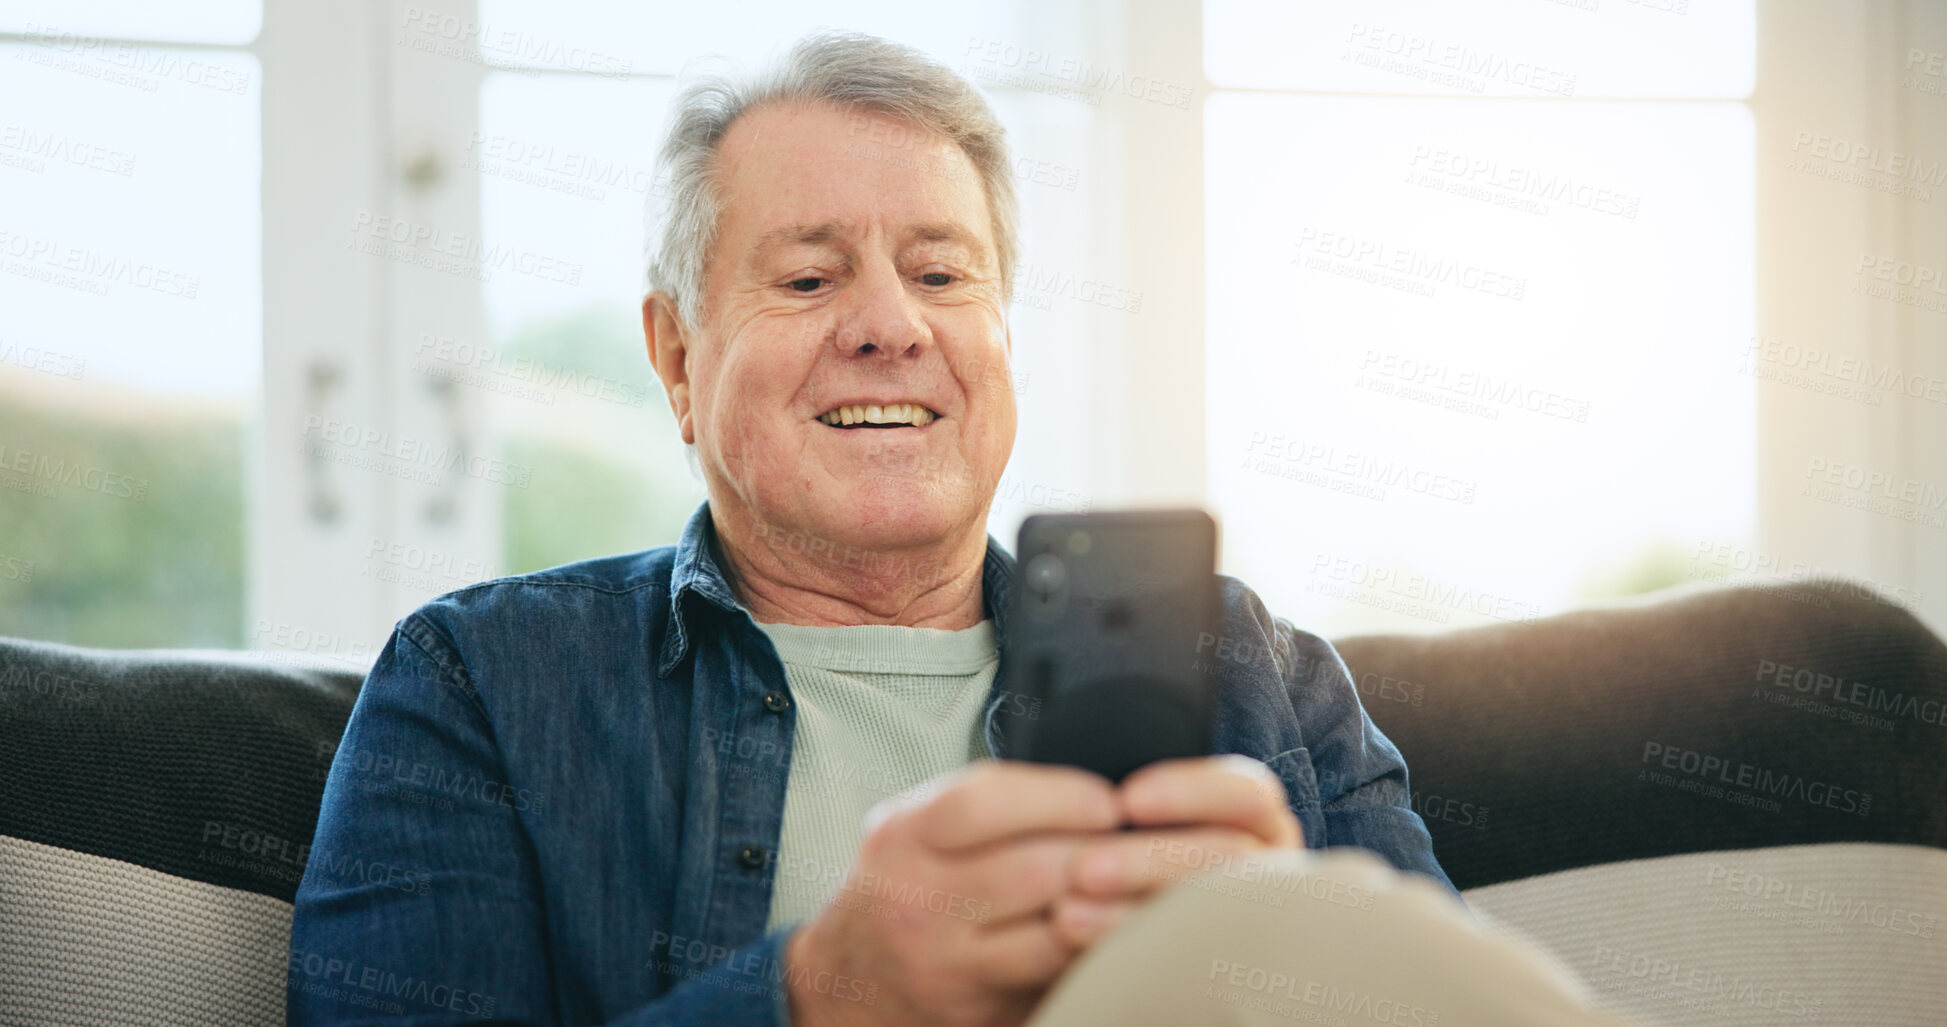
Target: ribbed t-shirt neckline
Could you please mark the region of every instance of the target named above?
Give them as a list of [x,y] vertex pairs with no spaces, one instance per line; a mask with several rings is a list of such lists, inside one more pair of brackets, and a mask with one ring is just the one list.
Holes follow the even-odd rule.
[[991,618],[968,628],[952,630],[891,625],[814,626],[758,622],[758,626],[770,637],[783,663],[843,672],[924,675],[964,675],[978,671],[998,659],[997,638]]

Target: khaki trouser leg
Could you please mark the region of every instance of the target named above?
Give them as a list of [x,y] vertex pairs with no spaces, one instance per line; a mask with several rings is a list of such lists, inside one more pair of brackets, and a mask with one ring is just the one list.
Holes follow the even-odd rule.
[[1552,960],[1520,940],[1481,925],[1432,882],[1398,873],[1360,849],[1277,853],[1190,879],[1171,888],[1083,957],[1063,978],[1038,1010],[1029,1027],[1092,1027],[1096,1025],[1289,1025],[1295,1023],[1398,1027],[1622,1027],[1626,1022],[1600,1011],[1583,986]]

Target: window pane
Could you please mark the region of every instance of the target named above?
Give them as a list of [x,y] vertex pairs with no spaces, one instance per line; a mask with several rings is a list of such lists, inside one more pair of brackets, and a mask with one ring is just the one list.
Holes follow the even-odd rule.
[[1528,97],[1741,98],[1751,93],[1755,68],[1754,0],[1554,0],[1547,2],[1464,4],[1430,0],[1360,0],[1356,3],[1295,3],[1284,0],[1205,0],[1204,57],[1207,77],[1219,87],[1375,93]]
[[[178,72],[137,80],[98,76],[42,60],[45,50],[31,44],[0,48],[0,95],[36,98],[0,121],[0,194],[8,198],[0,236],[0,512],[0,633],[84,644],[120,646],[242,645],[242,431],[259,395],[261,319],[258,66],[241,52],[169,51]],[[240,88],[213,88],[219,78]]]
[[491,356],[460,354],[458,382],[482,388],[506,460],[533,469],[531,488],[509,491],[503,573],[519,573],[577,559],[671,543],[702,494],[691,481],[672,416],[647,359],[640,327],[642,212],[673,86],[668,81],[491,73],[482,88],[480,141],[467,154],[467,167],[480,175],[484,243],[561,256],[578,267],[577,284],[537,275],[496,274],[484,284]]
[[1100,432],[1090,402],[1095,346],[1114,347],[1126,322],[1140,315],[1141,285],[1104,274],[1095,244],[1092,209],[1110,185],[1094,154],[1098,108],[1066,96],[1011,89],[986,89],[987,97],[1006,127],[1014,165],[1014,185],[1021,204],[1021,248],[1008,324],[1013,342],[1008,375],[995,375],[1015,391],[1018,418],[1015,447],[995,493],[987,524],[991,534],[1012,550],[1021,521],[1032,514],[1083,511],[1099,505],[1090,442]]
[[[1636,591],[1686,580],[1700,540],[1748,540],[1755,512],[1755,408],[1751,381],[1734,373],[1753,331],[1752,126],[1741,104],[1553,104],[1219,94],[1206,106],[1209,468],[1212,501],[1223,514],[1230,569],[1265,593],[1271,606],[1316,630],[1407,629],[1542,615],[1583,597]],[[1595,553],[1627,554],[1620,563],[1592,563]]]
[[219,44],[248,44],[258,36],[262,22],[262,0],[199,0],[195,3],[156,3],[151,0],[93,0],[81,5],[69,0],[12,0],[0,9],[0,32],[28,35],[33,42],[105,71],[115,68],[138,72],[154,72],[154,64],[144,65],[134,48],[105,40],[143,40]]

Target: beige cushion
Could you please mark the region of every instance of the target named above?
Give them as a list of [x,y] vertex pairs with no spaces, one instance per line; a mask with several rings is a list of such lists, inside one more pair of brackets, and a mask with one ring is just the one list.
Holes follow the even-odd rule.
[[1469,890],[1465,897],[1479,915],[1519,929],[1556,955],[1610,1006],[1650,1022],[1671,1025],[1857,1024],[1878,1027],[1947,1023],[1947,897],[1947,852],[1923,847],[1846,843],[1688,854],[1586,867]]
[[213,1025],[283,1024],[292,905],[272,897],[185,879],[131,864],[0,835],[0,1022],[8,1025],[149,1024]]

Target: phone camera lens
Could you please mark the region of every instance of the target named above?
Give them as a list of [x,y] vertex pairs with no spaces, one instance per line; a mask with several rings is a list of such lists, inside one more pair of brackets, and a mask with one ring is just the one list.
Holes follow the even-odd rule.
[[1051,553],[1043,553],[1030,559],[1025,569],[1025,578],[1028,589],[1033,592],[1044,595],[1050,595],[1060,591],[1065,581],[1065,567],[1061,558]]

